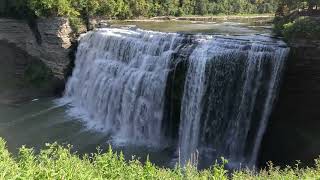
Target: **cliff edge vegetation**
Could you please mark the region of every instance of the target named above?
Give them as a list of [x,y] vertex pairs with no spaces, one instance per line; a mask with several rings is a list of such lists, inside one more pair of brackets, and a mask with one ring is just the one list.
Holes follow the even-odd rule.
[[274,21],[275,27],[274,29],[277,34],[284,36],[286,40],[290,42],[290,41],[299,39],[312,40],[320,40],[320,0],[281,0],[279,4],[278,10],[276,12],[276,16]]

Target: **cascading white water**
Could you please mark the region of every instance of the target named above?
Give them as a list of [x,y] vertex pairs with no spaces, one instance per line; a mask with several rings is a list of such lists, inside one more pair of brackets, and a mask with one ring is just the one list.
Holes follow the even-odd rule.
[[254,165],[263,134],[267,124],[277,92],[283,66],[289,49],[284,47],[280,47],[281,42],[272,42],[272,38],[257,39],[257,37],[236,37],[245,39],[234,39],[215,36],[206,36],[199,39],[199,44],[189,58],[189,68],[186,80],[184,93],[182,101],[181,114],[179,147],[181,164],[185,164],[188,161],[193,153],[201,153],[201,149],[205,152],[211,152],[215,158],[224,157],[228,158],[232,162],[245,163],[250,166]]
[[[194,35],[181,35],[173,33],[164,33],[139,30],[110,29],[95,30],[82,36],[77,53],[74,71],[68,82],[63,100],[71,104],[69,113],[74,116],[81,116],[90,127],[110,134],[115,143],[145,144],[155,146],[161,146],[170,140],[179,152],[181,163],[185,164],[189,159],[191,154],[199,150],[201,156],[208,154],[215,158],[223,156],[232,161],[254,165],[264,131],[269,118],[276,95],[282,71],[288,50],[280,41],[271,38],[259,36],[237,36],[233,37]],[[175,91],[174,95],[183,94],[182,98],[175,97],[175,103],[169,101],[166,92]],[[185,63],[187,68],[176,73],[177,61]],[[171,112],[167,109],[178,104],[182,112]],[[181,83],[184,89],[173,89],[172,83]],[[171,118],[167,118],[166,112],[171,113]],[[178,77],[178,82],[170,73]],[[176,119],[172,120],[172,117],[181,117]],[[170,107],[164,105],[170,103]],[[171,132],[165,135],[167,131]]]
[[181,39],[177,34],[159,33],[138,30],[134,31],[119,29],[105,29],[88,33],[81,38],[81,42],[78,48],[75,70],[67,85],[65,99],[72,102],[71,114],[77,115],[87,111],[86,121],[90,126],[111,134],[117,142],[122,141],[132,143],[144,143],[154,145],[159,145],[161,138],[161,127],[163,114],[165,95],[165,90],[168,73],[170,67],[172,54],[179,48]]

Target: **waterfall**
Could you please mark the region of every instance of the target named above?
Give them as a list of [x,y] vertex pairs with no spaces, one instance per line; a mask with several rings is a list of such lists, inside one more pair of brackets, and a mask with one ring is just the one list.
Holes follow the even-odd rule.
[[[81,37],[76,57],[75,66],[72,77],[68,80],[63,101],[70,104],[69,114],[80,118],[91,128],[109,134],[114,143],[127,144],[139,144],[161,148],[168,145],[175,148],[179,153],[181,163],[185,164],[196,151],[202,156],[210,155],[214,158],[224,157],[234,162],[244,163],[254,166],[265,129],[278,91],[282,70],[289,50],[281,41],[268,37],[258,36],[238,36],[228,37],[212,35],[183,35],[175,33],[164,33],[141,30],[132,30],[109,28],[89,32]],[[186,64],[185,68],[177,70],[179,63]]]
[[169,70],[171,66],[171,57],[177,50],[181,44],[182,39],[175,34],[158,33],[143,31],[132,31],[120,29],[105,29],[94,32],[90,32],[81,38],[81,40],[76,57],[76,64],[74,72],[67,85],[65,98],[72,102],[74,108],[70,109],[72,114],[77,114],[87,112],[86,121],[90,126],[113,135],[114,139],[121,143],[143,143],[153,145],[160,145],[162,135],[161,128],[163,117],[166,83]]
[[286,57],[288,53],[288,48],[280,48],[278,42],[264,42],[261,38],[260,40],[253,37],[245,37],[247,40],[239,39],[233,39],[216,36],[214,38],[209,36],[200,38],[200,42],[189,58],[189,69],[187,75],[181,109],[180,138],[179,143],[181,163],[184,164],[189,160],[192,154],[201,153],[201,151],[214,153],[216,158],[224,157],[234,162],[245,163],[248,165],[254,165],[263,134],[272,109],[277,92],[282,71]]

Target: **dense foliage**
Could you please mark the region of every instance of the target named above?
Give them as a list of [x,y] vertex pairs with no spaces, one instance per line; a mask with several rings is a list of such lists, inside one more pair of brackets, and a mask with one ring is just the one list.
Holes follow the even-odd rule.
[[313,39],[320,39],[320,23],[317,21],[309,17],[303,17],[303,16],[296,19],[292,22],[289,22],[283,25],[283,29],[282,32],[285,38],[289,40],[293,38]]
[[260,13],[273,13],[276,9],[278,0],[0,0],[0,14],[4,15],[7,14],[21,14],[21,10],[28,11],[38,16],[76,16],[80,15],[85,16],[97,15],[120,19],[141,17],[164,16],[198,15],[217,14],[237,14]]
[[47,145],[45,149],[36,155],[33,150],[25,147],[21,148],[17,157],[13,157],[6,148],[4,140],[0,138],[0,179],[37,179],[41,180],[46,179],[75,179],[79,180],[96,179],[175,179],[188,179],[192,180],[201,179],[224,180],[230,179],[241,180],[261,179],[265,180],[280,179],[287,180],[316,179],[320,179],[320,160],[316,160],[315,168],[309,168],[301,169],[297,167],[293,168],[288,167],[283,170],[273,166],[270,162],[268,170],[262,170],[258,172],[247,170],[238,171],[231,173],[226,170],[223,165],[215,165],[209,169],[198,171],[194,166],[189,165],[185,168],[166,169],[157,167],[148,161],[143,164],[137,160],[125,161],[123,155],[112,152],[111,147],[107,153],[97,153],[90,156],[87,155],[81,158],[75,154],[70,152],[70,146],[65,148],[55,144]]
[[274,29],[276,33],[285,37],[287,41],[291,41],[291,40],[300,38],[305,39],[320,39],[320,0],[280,0],[279,5],[274,22],[275,27]]
[[308,11],[315,11],[320,8],[320,0],[279,0],[279,5],[277,11],[277,15],[281,15],[281,16],[290,14],[292,11],[299,10],[299,9],[302,10],[308,9]]

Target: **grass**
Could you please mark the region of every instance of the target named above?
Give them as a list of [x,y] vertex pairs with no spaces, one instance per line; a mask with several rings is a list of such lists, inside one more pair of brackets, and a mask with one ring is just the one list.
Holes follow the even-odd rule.
[[[239,180],[254,180],[252,179],[266,180],[275,179],[277,180],[320,179],[320,160],[316,160],[315,167],[311,168],[288,167],[284,169],[276,168],[271,162],[267,169],[261,170],[257,172],[250,170],[244,170],[232,172],[228,172],[223,165],[214,165],[209,169],[199,171],[193,165],[187,165],[187,167],[183,168],[177,166],[175,169],[167,169],[157,167],[148,161],[143,164],[137,160],[126,161],[121,153],[117,154],[110,149],[105,153],[100,152],[82,157],[81,158],[75,153],[71,153],[71,146],[62,147],[56,143],[48,145],[36,155],[33,149],[24,147],[20,148],[18,157],[13,157],[6,148],[6,144],[4,140],[0,138],[0,179],[33,179],[37,180],[50,179],[57,179],[84,180],[93,179],[97,180],[104,179],[128,179],[132,180],[137,179],[162,179],[195,180],[199,179],[224,180],[230,179]],[[224,159],[223,163],[228,163]]]

